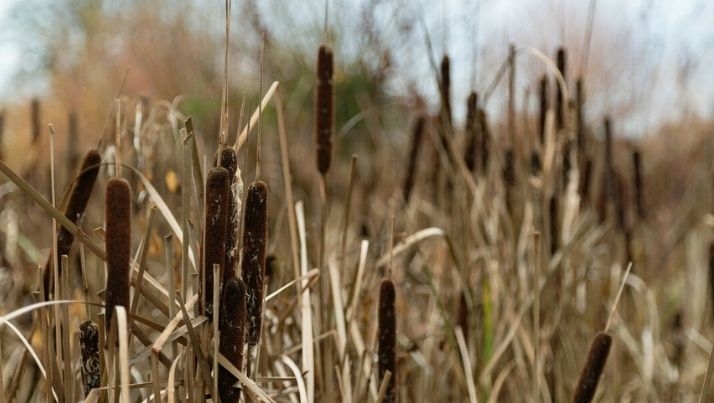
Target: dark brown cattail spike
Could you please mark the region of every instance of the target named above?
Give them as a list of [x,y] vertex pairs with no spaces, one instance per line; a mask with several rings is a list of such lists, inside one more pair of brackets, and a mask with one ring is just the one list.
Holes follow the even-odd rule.
[[211,321],[213,317],[213,268],[214,264],[219,264],[222,277],[226,256],[226,236],[228,200],[230,181],[228,171],[222,167],[215,167],[210,170],[207,178],[204,225],[203,259],[202,269],[203,277],[201,283],[202,296],[200,300],[202,304],[201,312]]
[[221,150],[220,161],[220,165],[227,170],[230,180],[230,190],[228,199],[225,264],[223,270],[223,275],[222,279],[224,284],[231,278],[235,276],[237,267],[238,257],[238,245],[240,214],[240,208],[242,188],[242,184],[236,176],[237,168],[238,170],[236,151],[232,148],[228,147]]
[[549,105],[548,98],[548,79],[546,75],[543,75],[540,81],[540,89],[539,93],[540,99],[540,105],[538,125],[539,129],[538,133],[541,146],[543,146],[545,142],[545,132],[547,113]]
[[425,120],[423,116],[420,116],[416,122],[412,132],[412,139],[409,157],[407,173],[404,184],[403,191],[403,195],[405,203],[408,204],[411,192],[413,188],[416,173],[419,149],[421,144],[424,130]]
[[485,111],[478,107],[478,116],[480,128],[480,150],[479,154],[481,158],[481,172],[484,176],[488,174],[489,159],[490,145],[490,132]]
[[[564,129],[565,123],[565,109],[564,99],[566,94],[562,94],[562,90],[560,85],[556,85],[556,126],[558,130]],[[558,70],[566,81],[566,53],[565,49],[561,47],[557,51],[556,61]]]
[[[71,221],[76,224],[79,218],[84,212],[97,178],[101,162],[101,155],[95,150],[89,150],[85,156],[79,171],[78,177],[74,183],[70,194],[68,203],[63,214]],[[69,255],[74,236],[64,227],[60,226],[58,230],[57,241],[57,250],[58,262],[61,255]],[[51,286],[52,272],[51,267],[53,259],[51,254],[46,264],[43,279],[44,283],[45,297],[47,299],[51,290]]]
[[639,150],[635,149],[632,153],[632,155],[635,195],[635,205],[638,219],[645,219],[645,213],[643,193],[643,184],[642,167],[641,154]]
[[36,144],[40,136],[41,132],[40,101],[36,98],[31,99],[31,138],[32,144]]
[[477,93],[473,92],[469,95],[467,102],[467,111],[465,132],[467,137],[467,144],[464,156],[464,161],[469,171],[473,172],[476,165],[476,159],[477,147],[479,140],[479,129],[477,111],[478,98]]
[[79,133],[78,120],[76,111],[70,111],[68,118],[68,132],[67,155],[67,166],[69,170],[74,170],[77,165],[79,157],[78,144],[79,146]]
[[387,391],[383,401],[391,403],[396,402],[397,398],[396,385],[397,374],[396,359],[396,323],[395,302],[396,296],[394,283],[391,279],[386,278],[381,281],[379,304],[378,321],[378,365],[379,385],[388,370],[392,375],[387,387]]
[[79,327],[80,331],[79,336],[81,356],[81,372],[84,396],[86,397],[92,389],[100,387],[101,372],[100,368],[99,349],[99,332],[97,324],[89,320],[81,323]]
[[583,158],[586,147],[585,131],[583,113],[583,106],[585,99],[585,97],[582,78],[578,78],[576,82],[575,107],[576,105],[576,136],[578,155],[578,159],[580,162]]
[[582,371],[575,392],[573,403],[590,403],[594,397],[597,387],[600,378],[607,360],[612,342],[612,337],[606,333],[602,332],[597,334],[592,343],[585,366]]
[[604,168],[599,210],[600,217],[603,221],[607,219],[609,205],[613,199],[614,193],[614,170],[612,160],[612,140],[611,123],[609,117],[606,117],[604,121],[604,145],[603,152]]
[[106,228],[105,241],[107,273],[105,315],[107,331],[109,330],[114,312],[115,306],[123,306],[128,310],[130,306],[129,280],[131,235],[131,206],[132,200],[130,184],[122,178],[113,178],[108,181],[106,189]]
[[452,122],[451,93],[450,60],[446,54],[442,60],[440,68],[441,70],[441,86],[440,90],[441,94],[442,109],[441,116],[446,119],[444,126],[451,127]]
[[550,244],[551,256],[555,254],[558,249],[560,243],[559,224],[559,215],[558,200],[558,196],[559,195],[555,194],[550,197],[549,202],[550,231]]
[[248,323],[247,344],[254,347],[259,342],[262,320],[262,308],[264,289],[263,279],[265,272],[265,256],[267,236],[267,185],[261,181],[255,181],[249,186],[245,209],[242,261],[242,275],[247,288],[247,301]]
[[317,69],[318,81],[316,101],[316,129],[317,151],[317,162],[318,170],[323,176],[327,174],[331,163],[332,153],[333,105],[333,82],[332,84],[334,62],[332,50],[328,47],[324,45],[319,48]]
[[[246,332],[246,287],[241,279],[232,278],[225,282],[220,312],[221,335],[219,345],[219,352],[238,369],[242,369],[244,340]],[[240,399],[240,388],[234,388],[235,383],[239,380],[220,365],[218,376],[218,390],[222,403],[238,403]]]

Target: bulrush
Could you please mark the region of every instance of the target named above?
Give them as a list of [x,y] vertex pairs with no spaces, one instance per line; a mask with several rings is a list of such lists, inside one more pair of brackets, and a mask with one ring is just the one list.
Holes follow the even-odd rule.
[[403,190],[403,195],[405,203],[408,203],[412,189],[413,189],[417,166],[417,160],[420,146],[423,137],[425,122],[425,118],[420,115],[415,124],[412,133],[412,138],[408,164],[407,174],[405,180]]
[[213,289],[214,285],[213,268],[214,264],[220,265],[222,274],[224,268],[226,256],[226,235],[228,203],[230,181],[228,171],[222,167],[214,167],[209,172],[207,176],[204,227],[202,277],[201,286],[202,296],[200,300],[202,305],[201,313],[207,316],[210,322],[213,317]]
[[236,275],[237,264],[238,260],[238,245],[240,214],[242,199],[243,183],[238,173],[237,156],[236,152],[233,148],[227,147],[221,151],[219,164],[228,171],[230,182],[230,189],[228,197],[227,212],[226,231],[225,262],[222,279],[225,285],[228,280]]
[[386,393],[383,401],[392,403],[397,401],[396,380],[397,375],[396,360],[396,325],[395,302],[396,296],[394,283],[390,278],[384,278],[381,283],[379,301],[378,324],[378,372],[380,385],[387,371],[391,372],[391,378],[388,384]]
[[[95,150],[89,150],[85,156],[77,177],[70,192],[69,199],[63,214],[70,220],[76,224],[85,210],[97,178],[101,162],[101,155]],[[64,227],[60,226],[58,230],[56,250],[57,262],[62,255],[69,255],[72,244],[74,240],[74,236]],[[44,269],[44,282],[45,298],[47,299],[50,293],[51,289],[52,270],[51,269],[53,259],[51,253]],[[58,267],[58,274],[61,268]]]
[[333,113],[333,85],[332,81],[334,66],[332,49],[324,45],[319,48],[318,55],[317,76],[318,80],[316,102],[316,129],[317,151],[317,162],[318,170],[323,176],[327,174],[331,163],[332,145]]
[[97,324],[89,320],[81,323],[79,327],[79,335],[81,359],[81,372],[84,396],[86,397],[91,390],[100,386],[101,375],[99,353],[99,333]]
[[[246,287],[242,280],[232,277],[225,284],[221,302],[220,315],[220,327],[221,335],[219,345],[219,352],[238,369],[242,371],[243,352],[246,330]],[[233,387],[238,379],[221,366],[218,375],[218,390],[222,403],[237,403],[240,399],[240,389]]]
[[106,188],[106,227],[105,242],[107,271],[106,290],[106,304],[105,308],[106,328],[110,328],[115,306],[124,306],[128,311],[130,304],[129,279],[131,235],[131,204],[132,198],[130,184],[123,178],[113,178],[108,181]]
[[575,395],[573,399],[573,403],[587,403],[591,402],[596,392],[597,386],[607,360],[612,342],[612,337],[604,331],[596,335],[591,345],[588,355],[586,363],[582,371],[575,391]]
[[467,140],[466,150],[464,156],[464,160],[467,167],[472,173],[476,165],[476,158],[477,146],[479,139],[478,134],[479,130],[477,111],[478,95],[473,91],[469,96],[467,102],[467,106],[466,125],[465,129]]
[[267,235],[267,185],[261,181],[255,181],[249,186],[245,209],[244,228],[242,251],[242,276],[246,286],[248,325],[247,342],[249,346],[256,346],[259,340],[262,320],[262,308],[264,289],[263,281],[265,273],[265,255]]

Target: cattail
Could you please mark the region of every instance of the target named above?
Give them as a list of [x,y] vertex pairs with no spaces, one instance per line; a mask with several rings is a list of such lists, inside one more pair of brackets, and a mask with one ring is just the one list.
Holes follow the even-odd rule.
[[490,139],[490,130],[487,121],[487,117],[485,112],[482,108],[478,108],[478,115],[479,125],[481,129],[480,136],[480,150],[479,154],[481,158],[481,169],[483,176],[488,174]]
[[711,296],[712,304],[712,308],[714,308],[714,243],[711,243],[709,249],[708,263],[709,265],[709,279]]
[[575,106],[576,132],[576,136],[578,155],[578,160],[581,160],[584,154],[586,147],[585,131],[583,113],[583,106],[585,97],[582,78],[578,78],[576,81]]
[[36,144],[40,136],[41,132],[40,101],[36,98],[31,99],[31,138],[32,144]]
[[479,126],[478,124],[477,109],[478,98],[477,93],[473,92],[469,96],[467,102],[467,107],[466,126],[465,130],[467,137],[467,144],[464,159],[466,166],[472,173],[476,165],[476,159],[477,145],[479,140],[478,132]]
[[203,278],[201,283],[202,293],[201,303],[203,308],[201,312],[211,320],[213,316],[213,295],[214,285],[213,268],[215,264],[220,265],[220,277],[223,273],[226,256],[226,237],[228,201],[230,181],[228,171],[222,167],[214,167],[209,172],[207,179],[206,190],[204,235],[203,244]]
[[539,133],[540,144],[543,145],[545,142],[545,132],[547,115],[548,107],[548,79],[546,75],[543,75],[540,81],[540,89],[539,93],[540,97],[540,105],[538,125],[539,129],[538,133]]
[[317,69],[318,81],[316,101],[316,129],[317,151],[317,162],[318,170],[323,176],[327,174],[331,163],[332,145],[333,113],[333,54],[331,49],[324,45],[319,47]]
[[408,203],[411,192],[413,188],[417,165],[417,161],[419,150],[422,140],[425,123],[425,118],[421,115],[417,120],[413,129],[411,147],[409,157],[407,175],[404,182],[403,195],[405,203]]
[[100,387],[101,372],[99,354],[99,332],[97,324],[87,319],[79,325],[80,332],[79,336],[81,356],[81,373],[83,385],[84,396],[86,397],[92,389]]
[[580,184],[580,197],[584,204],[588,204],[590,201],[590,185],[592,174],[592,159],[586,155],[584,165],[579,184]]
[[443,126],[451,127],[452,121],[452,111],[450,99],[451,99],[451,89],[450,60],[448,56],[444,54],[440,67],[441,74],[440,91],[442,105],[441,118],[445,119]]
[[[242,280],[232,277],[225,284],[222,299],[220,313],[221,335],[219,345],[219,352],[240,371],[242,369],[243,349],[246,327],[246,287]],[[226,403],[237,403],[240,398],[240,389],[233,386],[238,379],[221,366],[218,373],[218,386],[221,402]]]
[[230,180],[230,190],[228,200],[225,261],[222,279],[224,284],[231,278],[235,276],[238,259],[238,245],[240,214],[242,193],[242,182],[236,174],[238,170],[237,156],[236,151],[232,148],[226,146],[221,152],[219,165],[227,170]]
[[633,173],[634,178],[635,202],[637,217],[644,220],[645,214],[643,192],[643,185],[642,168],[641,155],[640,150],[634,149],[632,153]]
[[[561,86],[557,84],[556,89],[556,126],[558,130],[564,129],[565,124],[565,120],[564,99],[566,95],[562,93]],[[566,74],[566,53],[565,49],[561,47],[557,51],[556,61],[558,70],[566,81],[567,83]]]
[[386,372],[390,371],[392,375],[387,387],[387,391],[383,401],[391,403],[396,401],[397,397],[396,388],[396,341],[395,286],[391,279],[386,278],[381,281],[379,302],[378,323],[378,372],[380,384],[384,378]]
[[129,310],[130,302],[129,284],[130,264],[131,229],[131,204],[132,200],[130,184],[124,179],[120,178],[113,178],[108,181],[106,188],[106,219],[105,242],[107,271],[106,290],[106,303],[105,314],[107,331],[110,328],[115,306],[122,306]]
[[[680,308],[675,314],[672,320],[671,327],[671,335],[673,348],[672,355],[672,362],[676,369],[681,369],[686,343],[687,338],[683,324],[683,315]],[[710,269],[711,267],[711,257],[710,258]],[[709,255],[711,256],[711,250]]]
[[262,308],[264,289],[263,279],[265,272],[265,257],[267,234],[267,185],[261,181],[255,181],[249,186],[245,210],[242,261],[242,274],[247,290],[247,312],[249,320],[247,342],[251,346],[255,346],[259,342],[262,320]]
[[575,395],[573,401],[575,403],[587,403],[591,402],[595,394],[599,380],[607,360],[612,342],[612,338],[608,333],[601,332],[596,335],[591,345],[585,365],[582,371],[575,391]]
[[[74,183],[69,197],[69,201],[64,211],[64,215],[75,224],[78,222],[79,218],[84,212],[96,181],[100,167],[101,161],[101,157],[97,150],[89,150],[85,156],[79,171],[77,179]],[[69,255],[74,236],[65,227],[60,226],[58,230],[56,252],[58,259],[63,255]],[[45,266],[43,281],[44,281],[45,298],[47,299],[50,293],[52,274],[51,266],[53,261],[51,253]],[[61,271],[58,266],[58,273]]]
[[612,139],[611,126],[609,117],[606,117],[604,121],[604,143],[603,154],[604,168],[601,193],[600,198],[599,213],[601,220],[605,220],[607,217],[607,212],[609,203],[612,199],[614,186],[613,181],[612,146]]
[[551,251],[551,255],[554,255],[557,250],[559,246],[560,231],[559,230],[559,215],[558,196],[557,192],[550,196],[549,203],[550,235]]
[[515,184],[516,180],[515,157],[514,152],[512,148],[508,148],[505,152],[504,159],[504,165],[502,173],[502,177],[505,188],[512,188]]

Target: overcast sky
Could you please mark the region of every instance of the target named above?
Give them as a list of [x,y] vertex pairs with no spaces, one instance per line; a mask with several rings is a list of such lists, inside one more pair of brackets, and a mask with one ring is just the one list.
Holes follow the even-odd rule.
[[[694,113],[707,118],[714,118],[714,27],[714,2],[703,0],[596,0],[591,57],[588,69],[600,69],[601,77],[588,77],[587,85],[600,91],[590,90],[589,104],[598,114],[625,110],[628,118],[622,119],[626,130],[639,133],[665,119],[676,119],[684,113]],[[521,48],[534,47],[551,56],[559,45],[563,44],[570,49],[582,50],[590,0],[464,0],[422,1],[391,0],[374,3],[387,28],[405,14],[420,15],[433,40],[433,56],[438,59],[445,53],[451,55],[454,81],[469,84],[456,87],[453,94],[457,117],[463,115],[463,103],[472,87],[482,92],[494,76],[496,67],[485,65],[486,61],[502,60],[510,42]],[[280,26],[270,27],[271,20],[284,21],[285,16],[293,20],[286,31],[303,24],[321,24],[324,0],[289,2],[282,0],[262,0],[258,2],[262,13],[280,13],[284,18],[263,18],[270,30],[280,31]],[[12,97],[17,89],[11,86],[11,80],[22,59],[16,44],[10,41],[7,34],[0,34],[0,97]],[[416,49],[402,61],[424,86],[422,91],[436,100],[434,80],[421,41],[411,44]],[[368,0],[332,0],[330,4],[330,19],[346,28],[351,18]],[[533,77],[543,73],[543,66],[529,55],[519,58],[519,93],[524,94],[534,82]],[[0,0],[0,22],[7,12],[17,0]],[[578,52],[569,61],[569,65],[579,70],[582,57]],[[222,7],[224,1],[212,0],[205,3]],[[495,109],[502,109],[502,104],[490,105]],[[316,45],[309,42],[304,45],[311,49]],[[346,41],[339,45],[349,47]]]

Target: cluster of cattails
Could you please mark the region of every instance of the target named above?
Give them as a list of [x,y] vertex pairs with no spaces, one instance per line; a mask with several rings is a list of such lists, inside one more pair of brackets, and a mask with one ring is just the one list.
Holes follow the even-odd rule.
[[317,151],[317,164],[318,170],[323,176],[327,174],[331,163],[332,153],[333,107],[333,82],[332,84],[334,66],[332,50],[328,46],[324,45],[318,49],[317,76],[318,79],[316,101],[316,129]]
[[[97,150],[90,150],[85,156],[80,168],[78,175],[69,193],[69,200],[64,211],[64,215],[70,220],[76,224],[84,213],[98,175],[101,162],[101,157]],[[61,256],[65,255],[69,255],[74,238],[71,232],[62,226],[59,226],[57,233],[57,243],[55,253],[58,262]],[[51,254],[45,266],[43,282],[44,282],[45,298],[48,298],[52,288],[51,280],[52,276],[51,266],[54,258]]]

